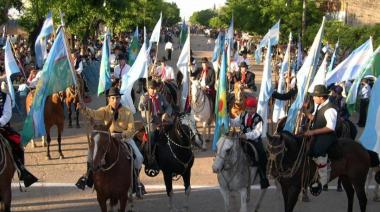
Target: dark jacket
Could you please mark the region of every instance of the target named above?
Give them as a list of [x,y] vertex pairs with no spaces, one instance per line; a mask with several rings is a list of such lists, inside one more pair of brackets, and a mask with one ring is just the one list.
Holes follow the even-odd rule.
[[[214,87],[216,78],[215,77],[215,72],[212,68],[208,67],[207,74],[205,80],[206,85],[211,89],[215,88]],[[201,80],[202,74],[202,68],[198,68],[193,72],[191,72],[191,76],[196,78],[197,80]]]
[[[247,71],[246,76],[245,82],[243,83],[247,84],[247,87],[255,91],[257,90],[255,83],[255,74],[251,72]],[[233,78],[234,79],[233,83],[240,82],[241,82],[242,78],[242,74],[241,72],[237,72]]]

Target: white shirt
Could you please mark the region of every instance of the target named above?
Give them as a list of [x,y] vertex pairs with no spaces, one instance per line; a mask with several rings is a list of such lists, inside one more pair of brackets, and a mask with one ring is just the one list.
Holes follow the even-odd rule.
[[165,71],[164,75],[162,75],[163,67],[161,66],[157,67],[155,73],[156,76],[161,76],[161,78],[163,81],[170,80],[174,80],[175,78],[175,74],[173,68],[171,66],[165,65]]
[[[254,140],[260,137],[262,133],[262,123],[264,122],[260,122],[249,132],[245,133],[246,136],[248,140]],[[230,119],[230,126],[233,127],[240,127],[241,123],[240,115],[234,119]],[[249,114],[247,114],[244,121],[245,125],[247,125],[247,121],[249,116]],[[253,117],[255,114],[252,115],[252,116]],[[250,129],[249,127],[248,130]]]
[[171,49],[172,51],[173,49],[173,45],[170,41],[166,43],[165,46],[165,50]]
[[31,88],[36,88],[37,85],[40,78],[41,74],[42,71],[38,71],[35,77],[30,81],[28,81],[30,89]]
[[363,99],[368,99],[370,98],[371,88],[368,84],[366,84],[362,86],[360,93],[360,98]]
[[125,64],[122,68],[121,70],[120,64],[115,67],[113,75],[115,79],[122,79],[125,74],[129,71],[130,67],[128,64]]
[[[76,70],[77,73],[80,74],[82,73],[83,69],[83,63],[84,62],[80,61],[77,69]],[[74,64],[76,63],[75,61]]]
[[[326,127],[330,129],[335,131],[337,119],[337,112],[334,108],[330,108],[325,111],[324,116],[326,120]],[[330,102],[328,101],[330,100],[326,100],[326,101],[318,106],[318,105],[313,108],[315,108],[313,114],[314,115],[315,115],[317,107],[318,107],[318,110]]]
[[231,61],[230,64],[229,70],[231,73],[238,72],[239,72],[239,67],[237,62],[233,61]]
[[6,96],[5,104],[4,102],[3,114],[0,118],[0,126],[2,127],[7,124],[10,120],[12,116],[12,112],[11,99],[8,93]]

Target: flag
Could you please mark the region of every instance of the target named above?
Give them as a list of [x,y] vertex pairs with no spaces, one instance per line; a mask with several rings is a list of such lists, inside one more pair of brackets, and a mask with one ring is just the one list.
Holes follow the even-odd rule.
[[139,51],[140,46],[139,43],[139,39],[138,28],[137,26],[133,37],[129,48],[129,52],[128,57],[129,55],[128,61],[128,63],[131,67],[135,61]]
[[229,28],[228,27],[227,33],[225,39],[225,45],[226,43],[228,47],[227,52],[227,67],[230,67],[230,60],[232,53],[233,55],[233,51],[234,33],[234,21],[233,17],[232,17]]
[[219,139],[221,135],[229,130],[229,119],[227,111],[227,80],[226,76],[227,68],[227,55],[226,48],[224,48],[223,51],[221,65],[221,70],[219,73],[219,81],[215,105],[216,109],[216,115],[215,130],[213,140],[212,149],[216,151],[216,146]]
[[364,76],[369,75],[374,75],[375,77],[379,77],[380,73],[380,45],[375,51],[367,62],[365,66],[361,67],[363,68],[359,71],[359,74],[355,79],[350,89],[346,99],[346,102],[350,111],[354,111],[355,110],[354,106],[356,102],[358,91],[358,89],[360,85],[360,83]]
[[218,36],[215,41],[215,46],[213,52],[212,62],[213,62],[217,61],[224,46],[224,34],[223,32],[219,32]]
[[111,87],[112,82],[111,81],[110,61],[110,36],[108,32],[107,32],[104,38],[102,49],[102,57],[100,67],[99,75],[98,92],[97,90],[98,96],[99,96]]
[[11,79],[11,75],[20,72],[20,70],[14,57],[10,41],[9,37],[6,42],[6,44],[4,48],[5,52],[4,59],[4,66],[6,74],[7,83],[9,92],[11,97],[12,103],[12,109],[15,105],[15,95],[13,85]]
[[190,33],[187,33],[187,38],[184,44],[180,55],[177,64],[178,69],[180,70],[183,76],[182,83],[181,101],[180,108],[181,111],[184,111],[186,105],[186,101],[188,96],[189,90],[189,75],[188,77],[189,72],[190,52]]
[[[285,72],[289,70],[289,61],[290,53],[292,38],[292,33],[290,33],[289,36],[289,40],[288,44],[283,61],[282,62],[280,71],[279,76],[279,81],[277,91],[279,93],[284,93],[285,89],[285,81],[284,76]],[[274,123],[276,123],[281,119],[286,116],[285,105],[286,101],[282,101],[277,99],[276,98],[274,106],[272,119]]]
[[188,29],[188,28],[185,22],[185,20],[183,20],[181,27],[180,35],[179,37],[179,41],[181,48],[183,47],[186,41],[188,36],[186,35],[191,31],[189,30]]
[[278,44],[280,36],[280,19],[267,33],[260,42],[255,52],[255,55],[256,63],[260,63],[261,55],[261,49],[267,45],[269,39],[270,40],[272,41],[270,42],[272,46]]
[[[148,49],[150,50],[152,45],[154,42],[158,43],[160,38],[161,25],[162,21],[162,14],[161,12],[160,17],[153,30],[152,33],[151,37],[149,41],[149,47]],[[156,51],[158,51],[157,49]]]
[[268,102],[271,96],[272,84],[272,74],[271,59],[272,55],[271,46],[271,39],[267,39],[268,45],[266,55],[264,63],[264,67],[262,79],[259,96],[258,102],[257,113],[262,117],[263,121],[262,132],[261,137],[264,138],[266,137],[268,122]]
[[335,48],[333,54],[331,58],[329,67],[328,68],[328,72],[332,71],[335,65],[336,60],[336,56],[338,53],[339,44],[339,40],[338,40],[335,46]]
[[296,73],[301,67],[303,63],[303,57],[302,42],[300,35],[298,35],[297,53],[296,66],[296,71],[295,69]]
[[363,133],[359,139],[359,140],[365,148],[376,152],[380,155],[380,130],[379,132],[380,126],[380,80],[378,79],[377,79],[372,89],[372,91],[369,105],[367,118],[365,126]]
[[65,90],[66,88],[75,83],[75,75],[72,68],[66,43],[63,28],[61,28],[55,40],[41,72],[41,75],[35,90],[35,96],[29,113],[26,118],[22,132],[22,141],[25,146],[28,141],[34,137],[40,137],[45,135],[44,112],[46,98],[54,93]]
[[324,17],[320,28],[316,36],[305,60],[302,66],[298,72],[296,76],[297,80],[298,93],[296,99],[288,110],[288,114],[286,123],[284,129],[290,132],[294,131],[296,124],[298,112],[299,112],[303,104],[307,89],[310,81],[310,77],[312,76],[316,69],[318,64],[319,56],[323,34],[325,22],[325,17]]
[[40,69],[43,65],[44,61],[47,57],[47,39],[49,36],[49,35],[53,33],[54,29],[53,25],[53,21],[51,12],[50,11],[47,15],[46,20],[45,20],[40,33],[37,38],[35,44],[35,54],[36,64]]
[[6,39],[6,25],[4,24],[2,32],[2,36],[0,44],[4,45],[3,44],[5,43]]
[[327,67],[327,63],[328,53],[326,53],[324,59],[319,68],[314,78],[312,83],[309,87],[308,92],[310,93],[314,92],[314,89],[315,85],[326,85],[325,76],[326,78]]
[[359,73],[359,71],[366,63],[372,54],[373,52],[372,42],[372,38],[366,41],[366,42],[356,49],[343,61],[335,67],[332,71],[327,73],[326,76],[326,84],[329,85],[333,83],[345,81],[354,79],[358,77]]
[[122,82],[120,92],[123,94],[121,98],[121,102],[123,106],[128,107],[134,114],[136,111],[131,95],[131,93],[134,82],[140,78],[148,78],[148,63],[147,65],[148,59],[147,45],[145,41],[146,37],[146,30],[144,26],[144,42],[134,63],[130,69],[126,74],[122,76]]

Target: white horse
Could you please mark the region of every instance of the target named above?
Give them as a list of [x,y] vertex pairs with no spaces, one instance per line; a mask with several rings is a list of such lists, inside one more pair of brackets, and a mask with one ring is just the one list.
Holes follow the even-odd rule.
[[[196,80],[193,80],[191,86],[191,113],[193,116],[195,121],[197,122],[201,122],[203,127],[203,130],[202,135],[203,141],[210,141],[210,139],[211,123],[214,117],[214,109],[213,105],[214,105],[206,94],[202,91],[200,81]],[[203,146],[202,147],[203,149],[207,149],[207,147],[206,142],[203,142]],[[205,135],[206,133],[206,125],[208,128],[207,135]]]
[[[231,208],[230,203],[230,196],[231,192],[239,192],[241,205],[240,206],[240,212],[246,212],[248,203],[250,198],[250,189],[252,182],[254,182],[258,175],[257,171],[257,167],[253,167],[249,165],[249,160],[246,155],[243,151],[242,145],[242,141],[237,138],[226,136],[222,136],[219,140],[217,146],[217,152],[216,157],[212,166],[213,172],[217,174],[218,181],[220,186],[220,190],[225,202],[225,211],[236,211]],[[261,202],[267,189],[264,189],[260,194],[259,200],[255,208],[255,211],[258,211]],[[257,158],[257,152],[256,154],[256,160]]]

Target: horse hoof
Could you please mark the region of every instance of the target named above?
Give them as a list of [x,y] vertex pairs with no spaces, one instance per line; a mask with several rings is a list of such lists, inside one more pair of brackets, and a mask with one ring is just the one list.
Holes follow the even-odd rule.
[[60,161],[62,159],[64,159],[64,157],[65,156],[61,155],[59,157]]

